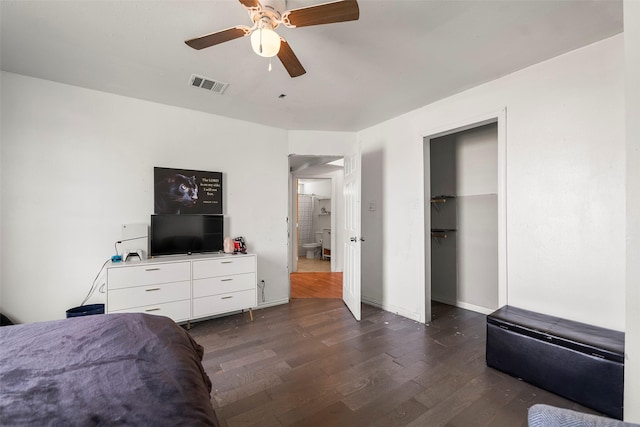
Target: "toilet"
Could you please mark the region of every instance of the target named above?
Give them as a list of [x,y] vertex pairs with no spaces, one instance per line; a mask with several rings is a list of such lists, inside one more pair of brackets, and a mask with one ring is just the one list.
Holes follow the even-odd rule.
[[302,244],[302,248],[306,251],[306,259],[314,259],[319,257],[322,244],[322,232],[315,232],[315,237],[316,241],[313,243]]

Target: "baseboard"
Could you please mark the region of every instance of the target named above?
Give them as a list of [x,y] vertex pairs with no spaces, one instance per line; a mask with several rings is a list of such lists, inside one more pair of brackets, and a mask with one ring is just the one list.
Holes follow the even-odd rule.
[[416,313],[409,312],[399,307],[394,306],[389,304],[385,304],[381,302],[367,297],[361,296],[361,300],[362,302],[379,308],[385,311],[387,311],[415,321],[420,322],[420,315]]
[[259,303],[257,307],[255,307],[256,310],[259,309],[275,306],[279,305],[288,304],[290,299],[286,298],[288,299],[283,299],[261,303]]
[[487,315],[495,311],[495,309],[491,309],[471,304],[460,301],[451,301],[439,298],[432,297],[432,301],[434,301],[445,304],[472,311]]
[[453,306],[457,306],[457,302],[442,298],[440,298],[432,296],[431,299],[433,301],[444,304]]

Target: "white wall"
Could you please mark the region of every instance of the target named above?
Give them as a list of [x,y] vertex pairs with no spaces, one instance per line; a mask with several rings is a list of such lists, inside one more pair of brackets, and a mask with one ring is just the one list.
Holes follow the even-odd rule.
[[343,214],[344,210],[344,199],[343,195],[344,173],[342,169],[329,174],[331,180],[333,197],[331,201],[332,208],[331,221],[331,268],[333,272],[342,272],[344,268],[344,258],[343,247],[345,215]]
[[457,174],[456,180],[457,184],[456,195],[460,197],[496,194],[498,189],[497,140],[497,124],[494,123],[456,133],[456,153],[455,157],[457,164],[455,169]]
[[[1,311],[21,323],[63,318],[66,310],[81,303],[103,262],[114,253],[114,242],[120,239],[120,226],[125,223],[148,222],[153,209],[153,166],[159,166],[223,172],[224,211],[229,227],[225,234],[245,236],[250,251],[258,253],[258,279],[265,279],[266,303],[287,302],[288,296],[286,219],[287,214],[288,138],[284,130],[46,81],[2,72],[2,146],[1,161],[2,208]],[[100,302],[102,295],[89,302]]]
[[459,292],[458,297],[459,301],[485,313],[489,313],[498,308],[498,202],[497,198],[498,186],[498,146],[497,123],[467,130],[456,135],[456,168],[457,178],[456,203],[458,211],[458,243],[457,247]]
[[626,276],[626,325],[625,348],[626,355],[625,366],[625,393],[624,416],[626,421],[640,423],[640,261],[640,199],[640,119],[640,49],[640,2],[633,0],[625,0],[624,5],[626,97],[626,153],[627,157],[626,172],[626,227],[627,231]]
[[317,179],[303,180],[303,190],[302,194],[314,195],[327,198],[331,196],[331,183],[330,179],[326,178],[327,179]]
[[[0,313],[6,316],[8,314],[3,309],[3,305],[2,303],[3,299],[2,276],[3,278],[2,257],[3,242],[4,240],[3,236],[4,224],[2,218],[3,207],[2,196],[2,173],[3,143],[2,130],[3,126],[2,117],[2,102],[0,102]],[[2,94],[3,79],[0,77],[0,99]]]
[[[375,240],[385,242],[382,250],[363,244],[363,297],[382,302],[388,308],[424,321],[423,289],[425,272],[424,191],[423,138],[430,130],[471,120],[506,108],[507,180],[507,247],[508,303],[528,309],[620,330],[625,328],[624,233],[624,164],[625,160],[624,131],[623,37],[618,35],[472,89],[362,131],[358,135],[363,145],[363,182],[370,180],[379,185],[363,186],[363,235],[383,234]],[[367,200],[378,200],[379,211],[373,216],[366,212]]]
[[485,194],[472,196],[462,196],[457,198],[458,210],[458,243],[457,248],[458,270],[458,305],[465,308],[488,314],[499,308],[498,271],[498,202],[496,194]]
[[289,154],[304,155],[328,155],[343,156],[350,153],[356,145],[356,134],[352,132],[308,131],[298,131],[292,130],[288,132],[289,150]]

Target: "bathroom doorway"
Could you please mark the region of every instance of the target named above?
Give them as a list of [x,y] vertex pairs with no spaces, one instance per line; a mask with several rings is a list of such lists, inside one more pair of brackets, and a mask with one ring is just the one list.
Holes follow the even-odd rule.
[[301,178],[297,180],[296,221],[296,242],[295,249],[297,253],[297,272],[331,272],[331,203],[332,199],[331,178]]

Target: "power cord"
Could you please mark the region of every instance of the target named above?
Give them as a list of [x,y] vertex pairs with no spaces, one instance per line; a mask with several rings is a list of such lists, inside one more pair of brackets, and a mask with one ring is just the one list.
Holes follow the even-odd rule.
[[262,302],[265,302],[265,287],[266,285],[264,280],[261,280],[258,284],[258,286],[261,290]]
[[[84,305],[93,294],[95,292],[96,288],[96,282],[99,277],[107,264],[107,263],[111,261],[111,258],[108,258],[103,264],[101,268],[96,276],[93,281],[89,292],[85,298],[80,305],[80,306]],[[105,284],[103,283],[99,290],[100,293],[104,293],[104,288]]]
[[127,241],[135,240],[145,238],[148,236],[138,236],[140,237],[128,238],[130,239],[125,239],[118,241],[117,240],[114,244],[115,253],[118,254],[118,249],[117,245]]

